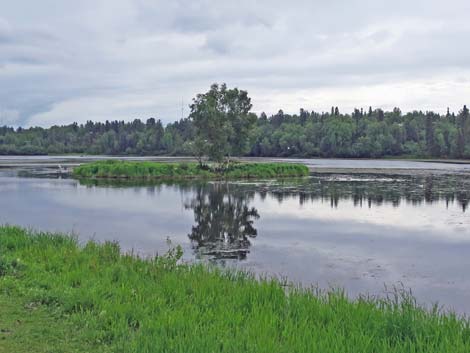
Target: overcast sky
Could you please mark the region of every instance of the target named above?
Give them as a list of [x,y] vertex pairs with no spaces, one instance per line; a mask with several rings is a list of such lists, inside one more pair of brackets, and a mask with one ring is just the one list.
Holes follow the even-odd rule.
[[145,0],[28,0],[0,0],[0,125],[42,126],[91,120],[114,120],[155,117],[167,123],[180,118],[182,102],[187,116],[188,105],[195,94],[206,91],[212,82],[225,82],[231,87],[236,86],[249,92],[256,112],[266,111],[268,115],[282,108],[286,112],[295,113],[302,107],[309,110],[328,111],[333,104],[348,113],[355,107],[373,106],[388,109],[398,106],[407,111],[415,109],[445,111],[448,106],[455,112],[470,101],[470,0],[389,0],[267,1],[239,0],[235,1],[211,0],[173,1]]

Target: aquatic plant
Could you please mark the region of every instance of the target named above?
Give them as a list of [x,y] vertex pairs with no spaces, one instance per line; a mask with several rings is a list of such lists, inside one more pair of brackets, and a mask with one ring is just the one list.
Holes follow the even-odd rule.
[[100,161],[84,164],[74,168],[73,175],[78,178],[106,178],[141,179],[187,179],[191,178],[208,179],[232,179],[257,178],[295,177],[308,175],[309,171],[305,165],[292,163],[232,163],[224,169],[217,165],[203,167],[196,163],[189,163],[185,162],[181,163],[146,162],[106,160],[108,161]]

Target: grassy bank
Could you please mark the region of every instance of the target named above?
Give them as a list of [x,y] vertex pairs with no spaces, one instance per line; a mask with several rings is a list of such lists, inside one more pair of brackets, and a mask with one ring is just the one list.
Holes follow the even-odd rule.
[[73,169],[73,176],[81,178],[116,178],[139,179],[230,179],[257,178],[296,177],[308,175],[309,171],[306,165],[290,163],[233,163],[228,167],[224,169],[208,166],[201,167],[198,163],[175,163],[153,162],[120,161],[111,160],[107,161],[100,161],[84,164]]
[[[121,255],[118,245],[110,243],[99,245],[92,242],[80,247],[75,240],[65,236],[33,233],[15,227],[0,227],[0,303],[9,309],[0,311],[0,332],[9,333],[0,336],[0,347],[14,347],[16,352],[27,351],[33,347],[45,347],[44,351],[65,352],[74,351],[78,341],[87,352],[294,352],[356,352],[360,353],[393,352],[470,352],[470,324],[450,314],[429,313],[416,306],[411,298],[405,297],[400,300],[349,300],[341,293],[320,294],[296,288],[287,289],[275,280],[257,280],[246,274],[224,272],[200,266],[177,265],[179,250],[174,250],[166,256],[145,260],[128,255]],[[27,330],[43,334],[20,338],[15,318],[21,321],[29,320]],[[60,327],[58,332],[40,328],[49,323],[54,327]],[[63,343],[57,342],[58,334]],[[49,340],[54,346],[48,346]]]
[[83,335],[83,330],[78,329],[75,325],[62,314],[60,310],[46,306],[25,302],[24,298],[16,298],[10,295],[4,293],[0,293],[0,353],[71,353],[94,352],[100,351],[100,345],[87,341],[87,337]]

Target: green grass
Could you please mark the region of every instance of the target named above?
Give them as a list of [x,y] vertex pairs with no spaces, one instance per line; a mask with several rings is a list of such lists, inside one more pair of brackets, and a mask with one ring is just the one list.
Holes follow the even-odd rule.
[[[294,287],[285,287],[275,280],[268,279],[258,280],[248,274],[224,271],[200,265],[178,264],[179,250],[175,249],[165,256],[144,260],[131,255],[122,255],[118,245],[113,243],[79,245],[75,239],[65,236],[33,232],[13,227],[0,227],[0,299],[12,308],[2,309],[0,321],[6,330],[15,331],[15,319],[27,314],[21,305],[27,303],[38,310],[30,319],[29,327],[36,327],[23,332],[42,332],[26,338],[20,334],[7,337],[7,346],[0,340],[0,349],[16,352],[37,351],[33,347],[44,347],[49,340],[61,339],[64,345],[56,351],[72,352],[77,342],[68,341],[70,336],[82,341],[83,351],[139,352],[267,352],[377,353],[381,352],[412,353],[470,352],[470,325],[468,321],[449,313],[429,312],[418,307],[409,295],[385,300],[364,298],[353,301],[340,292],[320,293]],[[49,324],[51,329],[39,330]]]
[[110,160],[88,163],[74,168],[73,175],[78,178],[116,178],[139,179],[231,179],[258,178],[295,177],[308,175],[309,171],[306,165],[290,163],[232,163],[227,169],[220,169],[213,166],[201,167],[196,163],[173,163],[151,162],[121,161]]
[[0,353],[59,353],[104,352],[97,343],[94,345],[86,341],[86,337],[62,314],[60,308],[56,309],[34,303],[29,303],[22,298],[17,298],[13,296],[0,293]]

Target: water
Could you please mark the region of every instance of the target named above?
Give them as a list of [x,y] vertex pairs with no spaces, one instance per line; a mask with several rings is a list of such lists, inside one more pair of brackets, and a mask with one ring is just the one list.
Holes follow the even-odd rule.
[[0,223],[14,224],[50,231],[73,232],[83,241],[90,239],[119,241],[124,251],[131,249],[143,254],[163,253],[168,249],[169,243],[183,245],[186,261],[210,261],[222,266],[235,266],[264,274],[275,275],[307,286],[342,287],[352,296],[362,293],[384,295],[384,285],[410,288],[421,303],[429,305],[437,301],[447,309],[470,314],[470,275],[470,222],[468,204],[470,197],[470,177],[465,173],[399,175],[314,173],[310,178],[278,181],[242,182],[218,182],[156,183],[143,185],[84,182],[58,177],[49,169],[38,166],[27,168],[23,167],[0,169]]
[[[393,169],[397,170],[401,169],[406,170],[424,170],[435,171],[470,172],[470,163],[443,162],[425,161],[401,160],[388,160],[358,159],[299,159],[294,161],[305,164],[311,168],[320,169],[373,169],[389,170]],[[282,161],[292,161],[292,159],[273,158],[273,160]]]
[[[302,163],[314,169],[373,169],[390,170],[392,169],[440,171],[465,172],[470,172],[470,163],[435,162],[433,161],[393,160],[349,159],[296,159],[274,158],[242,158],[242,160],[265,161],[282,161]],[[127,157],[105,156],[87,156],[89,155],[63,156],[58,155],[56,156],[0,156],[0,167],[5,166],[11,167],[20,165],[23,166],[57,166],[58,164],[69,165],[76,165],[84,162],[109,159],[134,160],[152,160],[156,161],[183,160],[189,159],[186,157],[168,157],[164,156],[150,157]]]

